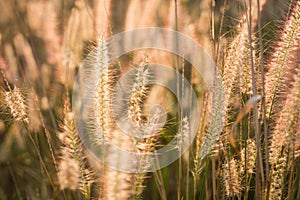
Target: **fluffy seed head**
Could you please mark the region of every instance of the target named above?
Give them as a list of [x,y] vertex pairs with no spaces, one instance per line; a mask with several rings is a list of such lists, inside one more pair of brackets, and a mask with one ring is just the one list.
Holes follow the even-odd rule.
[[129,96],[128,115],[129,117],[133,122],[136,126],[141,126],[145,123],[146,117],[143,113],[143,108],[146,98],[147,93],[149,89],[147,85],[147,81],[149,74],[147,67],[149,62],[145,59],[140,65],[137,69],[137,73],[135,75],[134,82],[131,91],[130,98]]
[[287,154],[284,153],[278,160],[276,164],[272,167],[272,174],[270,188],[270,199],[279,200],[281,199],[282,193],[282,186],[284,174],[285,169],[286,165],[287,158]]
[[26,123],[30,122],[29,121],[27,114],[27,106],[25,102],[25,98],[21,92],[19,88],[15,87],[15,88],[7,92],[5,92],[5,102],[11,113],[13,117],[16,121],[21,121]]
[[250,174],[254,172],[253,170],[255,165],[256,152],[256,148],[255,141],[251,139],[247,139],[246,143],[247,147],[248,148],[243,148],[241,152],[241,159],[240,174],[244,174],[245,166],[246,168],[246,173]]
[[79,184],[80,178],[79,169],[80,163],[74,159],[71,158],[71,157],[65,156],[68,154],[67,152],[63,152],[63,155],[65,155],[61,160],[59,163],[58,169],[59,169],[58,173],[58,177],[61,190],[68,188],[68,189],[75,190],[79,188]]
[[266,95],[266,103],[267,113],[269,117],[274,113],[280,112],[281,108],[280,103],[286,99],[286,94],[288,94],[290,87],[288,86],[293,80],[289,78],[293,73],[294,65],[290,65],[291,56],[291,52],[295,49],[295,45],[297,46],[299,41],[300,25],[300,5],[299,1],[296,1],[295,5],[292,6],[291,14],[286,19],[282,30],[279,36],[280,40],[275,44],[276,47],[271,55],[271,59],[268,63],[265,81]]
[[240,178],[238,172],[238,168],[236,160],[233,158],[228,162],[224,164],[223,165],[222,170],[223,168],[223,181],[226,193],[226,195],[230,197],[239,195],[241,191],[241,183]]

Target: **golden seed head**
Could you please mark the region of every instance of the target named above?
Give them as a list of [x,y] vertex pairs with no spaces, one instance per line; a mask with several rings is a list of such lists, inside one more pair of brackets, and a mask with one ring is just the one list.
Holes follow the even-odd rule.
[[27,106],[25,102],[25,98],[21,92],[19,88],[15,87],[13,90],[6,92],[5,93],[5,100],[6,104],[9,108],[12,115],[16,121],[21,121],[26,123],[30,122],[29,121],[27,114]]

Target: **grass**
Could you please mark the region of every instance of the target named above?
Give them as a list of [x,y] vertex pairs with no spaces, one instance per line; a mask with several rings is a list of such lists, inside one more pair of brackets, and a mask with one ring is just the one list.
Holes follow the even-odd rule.
[[[282,199],[300,199],[300,70],[299,66],[300,50],[300,4],[298,0],[282,1],[266,0],[248,1],[180,0],[171,1],[153,0],[146,1],[132,0],[117,1],[107,0],[68,0],[64,1],[0,0],[0,168],[1,174],[0,199],[186,199],[261,199],[265,200]],[[204,80],[186,60],[167,52],[156,50],[137,50],[122,56],[112,64],[107,66],[109,55],[107,38],[122,31],[147,26],[155,26],[177,30],[193,38],[211,55],[222,77],[217,79],[211,94],[206,86]],[[154,76],[149,69],[150,63],[159,63],[171,66],[183,75],[197,95],[200,114],[196,138],[182,156],[168,166],[150,173],[145,171],[152,163],[144,154],[156,152],[175,138],[178,142],[174,147],[178,153],[182,151],[180,144],[189,140],[192,129],[189,117],[180,111],[179,101],[189,99],[184,91],[184,78],[176,78],[176,91],[181,94],[178,101],[166,88],[153,84],[148,84]],[[87,136],[93,148],[101,150],[103,140],[111,143],[124,150],[140,154],[139,160],[131,164],[109,146],[101,156],[117,166],[131,166],[135,173],[129,173],[112,169],[98,161],[86,146],[80,132],[72,106],[73,85],[79,68],[86,66],[89,77],[99,78],[99,82],[88,80],[94,91],[88,98],[93,102],[85,107],[83,116],[89,129]],[[118,80],[127,72],[135,68],[131,81],[121,91],[127,93],[128,98],[113,93]],[[139,138],[122,132],[118,127],[117,121],[129,130],[136,130],[147,138]],[[159,106],[151,111],[153,105]]]

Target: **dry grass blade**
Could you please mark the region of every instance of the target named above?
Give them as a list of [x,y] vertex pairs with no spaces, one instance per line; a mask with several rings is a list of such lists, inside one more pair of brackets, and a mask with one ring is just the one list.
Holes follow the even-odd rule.
[[254,106],[255,103],[261,99],[261,96],[259,95],[257,95],[248,100],[246,104],[239,112],[236,120],[233,124],[231,129],[231,133],[228,135],[228,139],[231,145],[235,148],[236,148],[236,130],[237,126],[243,118],[243,117],[249,113]]

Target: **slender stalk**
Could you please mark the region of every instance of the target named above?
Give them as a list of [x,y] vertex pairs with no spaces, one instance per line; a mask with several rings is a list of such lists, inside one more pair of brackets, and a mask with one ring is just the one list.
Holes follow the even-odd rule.
[[264,49],[262,39],[261,15],[260,8],[260,0],[257,0],[257,17],[258,17],[257,21],[259,38],[260,58],[261,75],[262,87],[262,94],[261,107],[263,115],[263,122],[264,138],[264,142],[265,146],[264,147],[265,162],[266,170],[265,168],[266,176],[266,185],[270,184],[269,183],[269,172],[270,168],[269,163],[269,159],[268,154],[269,156],[268,143],[268,130],[266,118],[266,104],[265,91],[264,68]]
[[[224,0],[223,9],[222,7],[221,14],[221,18],[219,30],[218,36],[219,40],[220,40],[222,36],[221,36],[223,28],[224,22],[225,11],[227,3],[227,0]],[[220,41],[218,41],[217,46],[217,58],[216,62],[219,66],[220,52]]]
[[214,23],[215,25],[215,16],[214,18],[215,12],[214,13],[215,9],[215,0],[211,0],[211,8],[210,10],[211,14],[210,18],[211,16],[211,38],[213,42],[213,53],[214,59],[215,61],[217,57],[216,46],[215,30]]
[[[198,130],[196,141],[196,154],[194,160],[194,168],[192,173],[193,175],[193,192],[194,198],[192,199],[196,199],[197,187],[199,183],[200,179],[200,175],[202,171],[203,164],[202,162],[202,158],[200,154],[200,151],[202,143],[202,139],[201,135],[204,135],[205,133],[205,125],[206,119],[207,109],[204,109],[204,110],[201,116],[199,131]],[[205,108],[207,108],[208,102],[208,94],[205,94],[204,97],[203,104],[202,102],[202,107]]]
[[[189,199],[189,189],[190,171],[190,152],[188,149],[185,153],[186,158],[187,162],[185,167],[186,169],[185,184],[185,189],[186,199]],[[182,96],[186,95],[184,89],[184,82],[185,78],[189,79],[190,82],[190,77],[188,77],[192,71],[188,65],[186,70],[184,59],[183,58],[182,65],[182,69],[181,90]],[[180,137],[182,140],[186,135],[189,141],[191,140],[190,135],[190,129],[184,130],[183,132],[183,127],[182,130],[180,133]],[[179,144],[179,152],[181,152],[181,148]],[[192,85],[190,88],[192,92]],[[191,106],[192,103],[193,102],[189,102]],[[188,121],[187,120],[187,124],[184,125],[188,125]],[[188,132],[185,133],[185,130],[186,131]],[[190,99],[192,99],[191,97]],[[183,123],[182,124],[183,126]]]
[[300,199],[300,181],[298,184],[298,188],[297,197],[296,199]]
[[[260,130],[258,116],[258,112],[257,103],[255,103],[253,108],[254,126],[255,133],[256,145],[258,155],[256,161],[256,174],[255,179],[256,177],[255,185],[256,183],[255,191],[255,195],[257,200],[263,199],[262,198],[262,193],[263,179],[263,174],[262,159],[260,141]],[[249,34],[248,34],[250,46],[249,54],[250,54],[251,65],[252,85],[252,91],[254,96],[257,94],[256,87],[255,73],[254,66],[253,45],[252,47],[253,40],[252,42],[252,15],[251,17],[252,9],[252,2],[253,1],[249,0],[249,15],[247,15],[248,25],[248,30]]]
[[[180,155],[178,162],[178,177],[177,190],[177,194],[178,200],[181,200],[181,196],[182,180],[182,159]],[[177,4],[177,0],[174,0],[175,6],[174,5],[175,19],[175,30],[178,31],[178,15]],[[179,81],[176,74],[175,74],[177,81],[176,80],[177,86],[176,84],[177,92],[177,96],[180,100],[182,98],[180,94],[180,88]],[[175,65],[177,72],[179,72],[179,56],[177,55],[176,54]],[[179,133],[182,133],[182,117],[180,112],[179,117]],[[178,40],[178,36],[176,31],[175,46],[177,52],[179,48]],[[180,110],[180,106],[178,103],[178,110]]]
[[42,169],[44,170],[48,178],[50,183],[54,190],[55,190],[54,182],[53,181],[46,166],[44,161],[38,148],[37,145],[31,135],[32,134],[28,134],[29,138],[31,141],[37,153]]
[[[167,200],[167,197],[165,188],[163,180],[163,176],[162,175],[161,170],[159,170],[153,173],[154,175],[154,176],[156,183],[157,188],[160,194],[161,199],[163,200]],[[156,157],[157,158],[156,160],[159,167],[159,165],[158,158]]]
[[[294,176],[290,175],[288,183],[288,192],[287,199],[291,199],[292,198],[292,194],[294,181]],[[291,172],[294,172],[295,170],[295,159],[294,148],[291,148],[293,149],[289,151],[292,151],[292,155],[290,159],[290,164],[291,164],[290,169]],[[285,175],[286,177],[287,173],[287,171]],[[287,161],[287,165],[290,165],[288,164],[289,162],[288,163]],[[289,168],[288,166],[287,168]]]
[[211,157],[212,163],[212,178],[213,194],[213,200],[217,200],[217,196],[216,183],[216,160],[215,156],[213,156]]
[[190,173],[190,155],[188,150],[187,155],[187,160],[188,160],[186,168],[186,192],[185,190],[186,194],[186,199],[189,199],[189,187]]
[[7,162],[8,168],[10,173],[16,189],[17,194],[19,199],[22,200],[21,194],[19,188],[14,174],[10,164],[11,163]]

